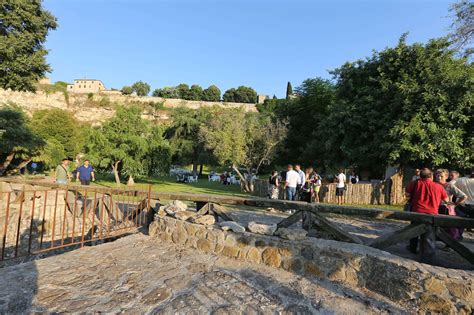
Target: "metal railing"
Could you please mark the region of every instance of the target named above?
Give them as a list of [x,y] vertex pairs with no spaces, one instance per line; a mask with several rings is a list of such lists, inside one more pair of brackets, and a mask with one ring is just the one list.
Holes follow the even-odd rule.
[[36,254],[73,246],[81,247],[88,243],[120,236],[146,224],[149,210],[151,206],[151,185],[148,190],[107,189],[94,187],[76,186],[66,186],[61,188],[47,189],[37,189],[0,192],[0,262],[32,254]]

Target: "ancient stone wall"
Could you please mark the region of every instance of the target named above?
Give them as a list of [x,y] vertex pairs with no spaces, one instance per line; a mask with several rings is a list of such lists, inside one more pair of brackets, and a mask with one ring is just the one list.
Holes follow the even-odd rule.
[[162,217],[157,215],[149,230],[150,234],[163,241],[172,242],[181,246],[196,248],[204,252],[283,269],[307,277],[315,277],[337,282],[349,287],[366,289],[385,296],[398,303],[417,307],[421,311],[448,313],[456,312],[470,314],[474,308],[474,281],[473,272],[440,268],[422,264],[398,257],[379,250],[360,245],[313,238],[300,241],[290,241],[271,236],[265,236],[252,233],[237,233],[221,230],[215,226],[205,226],[182,221],[168,216]]
[[[98,124],[110,118],[114,115],[115,111],[111,104],[115,103],[119,104],[140,103],[163,102],[165,108],[175,108],[181,106],[196,109],[201,107],[218,106],[233,108],[243,107],[247,111],[257,111],[254,104],[236,103],[207,102],[199,101],[190,101],[178,99],[165,99],[157,97],[149,97],[129,96],[106,93],[102,94],[93,94],[92,98],[87,94],[64,93],[60,92],[48,94],[39,90],[35,93],[29,92],[19,92],[0,89],[0,104],[11,102],[17,104],[22,108],[30,115],[37,110],[57,108],[72,112],[78,121]],[[148,114],[148,116],[159,116],[154,118],[165,120],[170,117],[164,113],[155,113],[152,115]],[[91,100],[102,105],[99,106],[91,106]],[[144,117],[152,119],[152,117]]]

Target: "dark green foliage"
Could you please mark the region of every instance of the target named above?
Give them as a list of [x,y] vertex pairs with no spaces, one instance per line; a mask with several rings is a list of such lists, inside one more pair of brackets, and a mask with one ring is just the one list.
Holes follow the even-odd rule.
[[212,85],[203,91],[202,98],[203,101],[209,101],[216,102],[220,101],[221,97],[221,93],[220,89],[216,86],[214,85]]
[[31,127],[35,134],[48,141],[52,139],[63,146],[66,157],[75,157],[82,149],[84,142],[81,132],[81,127],[75,118],[69,112],[59,109],[53,109],[49,110],[42,110],[34,112],[31,122]]
[[178,98],[182,99],[186,99],[186,101],[189,97],[189,86],[186,84],[179,84],[176,88],[177,93],[178,97]]
[[398,45],[375,53],[368,59],[346,64],[333,72],[337,80],[338,96],[337,104],[331,107],[326,129],[330,131],[327,143],[335,161],[344,161],[367,168],[383,168],[389,163],[403,166],[412,165],[467,167],[473,165],[474,153],[472,142],[474,126],[473,87],[474,69],[473,65],[455,57],[456,51],[449,48],[449,42],[445,39],[430,40],[426,45],[420,44],[407,45],[403,36]]
[[33,132],[29,126],[28,121],[22,110],[15,106],[11,105],[4,105],[0,107],[0,175],[2,175],[6,170],[15,156],[21,156],[25,159],[35,155],[38,151],[45,143],[42,139]]
[[24,91],[35,91],[35,85],[38,80],[45,76],[46,72],[50,72],[51,70],[45,59],[47,52],[43,45],[50,30],[56,29],[57,25],[56,18],[49,12],[44,9],[40,0],[2,0],[0,6],[0,88]]
[[292,86],[290,82],[288,82],[287,85],[286,94],[286,98],[289,99],[291,95],[292,96],[293,94],[293,90]]
[[152,95],[156,97],[169,98],[175,98],[175,99],[179,98],[178,92],[176,88],[174,87],[165,87],[161,89],[156,89],[154,90]]
[[241,86],[240,85],[237,89],[233,88],[230,89],[225,92],[223,96],[223,101],[226,102],[249,103],[256,103],[257,101],[257,95],[256,91],[249,87]]
[[191,100],[198,101],[202,100],[203,95],[203,91],[202,87],[196,84],[192,85],[188,93],[188,98],[186,99]]
[[132,85],[132,87],[133,91],[139,96],[146,96],[149,94],[150,90],[150,85],[147,83],[140,81],[136,82]]
[[133,92],[134,91],[132,87],[130,86],[124,86],[121,91],[123,93],[121,94],[127,95],[131,95]]

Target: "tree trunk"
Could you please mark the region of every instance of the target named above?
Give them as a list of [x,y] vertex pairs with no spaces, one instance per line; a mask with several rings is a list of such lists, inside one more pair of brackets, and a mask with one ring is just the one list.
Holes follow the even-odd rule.
[[15,153],[13,152],[9,154],[5,159],[2,166],[0,168],[0,176],[2,176],[5,172],[8,167],[13,159],[15,155]]
[[203,164],[201,163],[199,167],[199,177],[203,176],[202,175],[203,169]]
[[118,166],[120,162],[121,161],[116,161],[112,166],[113,171],[116,183],[118,187],[119,187],[121,183],[120,184],[120,180],[118,172]]
[[193,161],[193,167],[192,171],[193,175],[197,175],[198,173],[198,163],[197,161]]
[[236,165],[232,165],[233,170],[237,173],[240,179],[241,183],[241,188],[246,192],[252,192],[252,186],[250,182],[241,174]]
[[14,169],[8,172],[7,171],[7,175],[12,175],[17,173],[22,170],[21,169],[27,165],[31,162],[31,159],[27,159],[29,160],[26,160],[22,162]]

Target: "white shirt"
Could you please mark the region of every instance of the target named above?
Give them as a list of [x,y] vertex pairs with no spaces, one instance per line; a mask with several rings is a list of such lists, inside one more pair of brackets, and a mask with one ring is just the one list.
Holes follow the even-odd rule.
[[305,177],[306,177],[305,173],[301,170],[297,171],[297,172],[299,176],[299,180],[298,183],[299,185],[303,185],[304,184],[306,179]]
[[337,180],[336,187],[339,188],[344,188],[345,186],[346,177],[343,173],[339,173],[341,174],[337,175]]
[[455,183],[455,187],[456,187],[461,190],[461,191],[467,195],[467,198],[465,202],[467,204],[474,205],[474,178],[462,177],[463,178],[458,178]]
[[289,170],[291,171],[287,171],[286,176],[286,180],[288,188],[289,187],[296,188],[297,185],[301,179],[299,174],[295,171],[293,170]]

